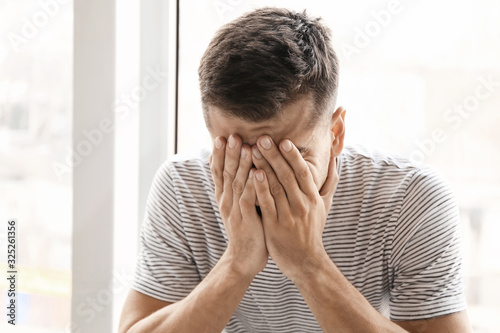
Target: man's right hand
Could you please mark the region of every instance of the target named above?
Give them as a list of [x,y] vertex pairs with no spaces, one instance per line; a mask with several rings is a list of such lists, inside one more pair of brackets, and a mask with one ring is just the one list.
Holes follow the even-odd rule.
[[253,279],[267,264],[268,256],[261,219],[256,210],[256,194],[252,178],[252,160],[250,147],[242,144],[242,140],[236,136],[231,136],[228,141],[219,136],[214,142],[214,149],[210,158],[211,170],[214,179],[216,197],[228,239],[228,245],[223,255],[206,277],[183,299],[174,303],[164,302],[136,291],[131,291],[123,310],[119,332],[126,333],[181,332],[221,332],[227,324],[240,303]]
[[268,253],[265,243],[262,221],[256,210],[256,194],[252,179],[253,175],[251,149],[248,145],[243,145],[241,139],[236,135],[231,135],[227,141],[222,137],[217,137],[214,141],[213,153],[210,158],[211,170],[215,185],[215,193],[222,219],[225,227],[228,240],[228,245],[224,254],[238,271],[253,278],[259,272],[267,265]]

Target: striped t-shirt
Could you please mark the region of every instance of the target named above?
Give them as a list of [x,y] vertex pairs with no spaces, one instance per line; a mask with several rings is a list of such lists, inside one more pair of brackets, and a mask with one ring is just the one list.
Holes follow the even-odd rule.
[[[381,314],[393,320],[426,319],[462,311],[466,308],[461,271],[461,248],[458,209],[453,195],[447,183],[430,169],[415,166],[403,158],[385,155],[358,147],[346,147],[337,160],[339,181],[323,233],[323,244],[331,259],[346,277]],[[209,152],[204,150],[198,157],[176,156],[162,165],[156,173],[149,195],[141,235],[140,251],[133,286],[135,290],[163,301],[176,302],[188,295],[216,264],[226,248],[227,238],[214,194],[214,187],[208,162]],[[321,332],[319,325],[295,285],[281,273],[273,260],[269,259],[267,266],[254,279],[241,302],[225,328],[225,332]]]

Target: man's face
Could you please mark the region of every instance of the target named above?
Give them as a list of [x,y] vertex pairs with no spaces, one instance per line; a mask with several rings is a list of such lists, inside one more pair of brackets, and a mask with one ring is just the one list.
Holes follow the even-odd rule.
[[257,139],[264,135],[270,136],[277,145],[284,139],[288,139],[293,142],[310,168],[315,183],[319,190],[326,179],[332,144],[334,144],[332,129],[339,117],[337,112],[330,120],[322,116],[314,126],[308,126],[309,117],[314,106],[311,98],[305,97],[285,107],[282,113],[275,118],[259,122],[252,122],[224,114],[216,107],[208,106],[209,120],[208,129],[213,140],[219,136],[227,138],[232,134],[239,135],[244,144],[251,146],[256,145]]

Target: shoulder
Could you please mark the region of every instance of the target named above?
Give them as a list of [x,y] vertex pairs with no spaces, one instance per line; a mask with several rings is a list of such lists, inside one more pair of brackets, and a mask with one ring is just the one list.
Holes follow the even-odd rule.
[[156,200],[169,204],[175,202],[179,206],[181,210],[189,206],[191,210],[202,205],[212,205],[214,188],[213,181],[210,170],[209,161],[210,153],[206,150],[200,150],[198,151],[174,155],[165,161],[158,167],[151,184],[150,197]]
[[393,153],[378,150],[368,149],[362,146],[357,145],[355,146],[347,146],[339,157],[338,162],[338,170],[340,179],[339,186],[348,188],[359,187],[363,192],[368,191],[382,192],[387,191],[394,192],[396,188],[398,192],[405,191],[410,183],[413,176],[425,168],[415,164],[404,157]]
[[449,183],[439,174],[435,171],[429,168],[425,168],[417,171],[413,174],[407,187],[400,214],[398,219],[400,228],[410,230],[431,233],[436,233],[440,228],[445,228],[449,230],[457,228],[459,223],[459,216],[458,205],[453,191]]
[[393,209],[400,211],[399,220],[415,219],[438,211],[443,214],[456,206],[454,195],[449,183],[437,172],[428,166],[416,164],[399,155],[375,150],[370,150],[360,146],[348,146],[341,155],[339,162],[340,188],[344,188],[356,193],[362,193],[365,198],[372,196],[378,198],[383,194],[390,196]]
[[400,189],[404,191],[403,203],[402,210],[411,208],[415,209],[420,208],[426,208],[426,210],[440,207],[443,203],[454,204],[454,195],[450,185],[437,171],[428,166],[414,163],[404,157],[395,154],[382,152],[375,150],[370,150],[360,146],[350,146],[343,152],[341,161],[342,165],[341,171],[350,174],[354,177],[361,177],[372,181],[375,187],[382,184],[398,184]]
[[411,171],[416,169],[420,169],[421,167],[413,163],[408,159],[395,153],[380,151],[382,150],[371,149],[358,145],[352,145],[350,146],[346,146],[341,155],[343,164],[347,164],[352,167],[356,166],[358,167],[369,168],[403,170]]
[[188,183],[192,181],[195,181],[199,183],[205,181],[211,181],[211,177],[209,163],[210,152],[206,149],[202,149],[197,151],[191,151],[184,153],[174,155],[162,163],[158,169],[155,176],[155,181],[163,181],[167,180],[173,184],[171,185],[178,185]]
[[450,184],[438,172],[428,167],[415,170],[412,174],[406,187],[404,197],[400,207],[395,229],[395,241],[393,245],[393,256],[395,260],[405,254],[414,259],[418,257],[420,265],[424,265],[427,261],[417,253],[425,253],[429,260],[435,256],[459,244],[460,234],[460,220],[458,204]]

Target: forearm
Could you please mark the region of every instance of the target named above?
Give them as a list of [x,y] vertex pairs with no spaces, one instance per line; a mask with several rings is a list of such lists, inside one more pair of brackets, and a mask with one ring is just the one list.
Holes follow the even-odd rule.
[[135,324],[127,333],[133,333],[146,332],[150,333],[161,332],[221,332],[224,328],[239,304],[253,278],[239,272],[226,253],[225,253],[213,269],[187,297],[178,302],[163,308]]
[[346,279],[342,273],[325,253],[324,255],[315,260],[311,261],[306,271],[298,273],[293,280],[324,332],[407,332],[400,327],[386,318],[376,311],[361,293]]

